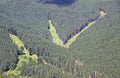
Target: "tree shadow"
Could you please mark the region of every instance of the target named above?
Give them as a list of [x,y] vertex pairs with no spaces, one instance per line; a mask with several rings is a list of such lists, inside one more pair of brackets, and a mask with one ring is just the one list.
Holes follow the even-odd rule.
[[50,4],[54,4],[60,6],[68,6],[74,3],[76,0],[36,0],[37,3]]

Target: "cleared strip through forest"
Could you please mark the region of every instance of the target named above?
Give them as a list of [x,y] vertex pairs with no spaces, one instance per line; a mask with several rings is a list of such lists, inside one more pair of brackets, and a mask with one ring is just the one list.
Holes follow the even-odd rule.
[[[11,75],[22,77],[20,76],[19,76],[21,72],[20,71],[20,70],[22,67],[24,63],[25,61],[25,63],[29,63],[31,58],[32,60],[37,62],[38,56],[36,54],[30,55],[28,50],[25,48],[24,44],[18,37],[14,35],[9,33],[9,35],[14,44],[16,45],[19,52],[21,52],[18,56],[18,61],[15,69],[14,70],[10,70],[4,73],[4,74],[8,76],[13,76]],[[24,78],[28,78],[30,77],[26,77]]]
[[81,25],[83,26],[81,26],[77,29],[71,34],[68,36],[66,40],[62,41],[59,37],[56,30],[51,21],[51,19],[48,20],[49,26],[49,30],[53,39],[53,43],[54,43],[60,46],[67,48],[69,48],[70,45],[77,39],[80,34],[90,27],[94,24],[95,24],[97,20],[98,20],[106,15],[104,11],[100,10],[100,14],[96,17],[92,19],[88,20],[89,21],[83,24]]
[[[19,75],[21,74],[21,71],[20,70],[24,64],[25,63],[29,63],[31,60],[29,59],[32,59],[33,62],[34,60],[37,64],[38,60],[38,56],[36,54],[30,55],[30,53],[25,47],[23,42],[15,35],[9,33],[9,36],[10,38],[17,47],[18,51],[22,52],[18,55],[18,61],[15,69],[14,70],[10,70],[4,73],[6,75],[10,77],[17,76],[15,77],[24,78],[29,78],[31,77],[24,76],[24,77]],[[52,66],[57,68],[57,67],[47,62],[43,59],[42,58],[42,62],[46,65]],[[66,73],[70,74],[70,72],[64,71],[59,68],[57,69],[60,69],[63,74]]]

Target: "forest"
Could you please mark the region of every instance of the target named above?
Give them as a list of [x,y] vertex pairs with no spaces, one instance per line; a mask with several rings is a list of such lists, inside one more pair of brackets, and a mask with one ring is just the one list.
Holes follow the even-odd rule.
[[0,0],[0,78],[120,78],[120,30],[120,1],[118,0],[60,0],[4,0]]

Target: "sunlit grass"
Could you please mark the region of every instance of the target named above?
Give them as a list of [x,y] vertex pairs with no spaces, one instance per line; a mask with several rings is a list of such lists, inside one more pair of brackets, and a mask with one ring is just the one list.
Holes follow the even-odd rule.
[[[20,70],[24,64],[25,63],[29,63],[31,58],[32,60],[37,62],[38,58],[38,56],[34,54],[32,55],[30,55],[28,50],[24,47],[24,43],[16,36],[12,34],[9,34],[10,37],[14,44],[17,46],[18,50],[22,51],[24,54],[25,55],[19,55],[18,57],[19,61],[18,62],[15,69],[14,70],[10,70],[4,73],[5,75],[9,75],[10,77],[10,75],[19,76],[21,72],[20,71]],[[26,78],[27,78],[27,77],[26,76]]]
[[49,25],[50,29],[49,30],[53,39],[54,40],[52,41],[58,45],[63,46],[63,42],[59,37],[57,33],[55,28],[52,23],[51,20],[48,20]]
[[24,46],[24,45],[17,36],[13,35],[14,34],[9,34],[10,37],[14,44],[17,45],[18,50],[21,50],[21,47]]
[[101,11],[100,12],[100,16],[103,17],[106,15],[105,12]]
[[[22,65],[23,67],[24,63],[28,63],[32,61],[31,60],[35,61],[36,63],[38,60],[38,56],[36,54],[30,55],[28,50],[24,47],[24,43],[16,36],[12,34],[9,34],[10,37],[14,44],[17,46],[18,50],[22,51],[24,54],[25,55],[19,55],[18,58],[19,60],[17,64],[15,69],[14,70],[10,70],[4,73],[6,75],[10,77],[14,77],[13,76],[20,78],[29,78],[31,77],[24,76],[20,76]],[[46,62],[43,58],[42,60],[45,65],[53,66],[51,64]],[[23,49],[20,48],[23,47]]]
[[89,23],[85,28],[75,35],[69,39],[67,43],[65,44],[63,44],[63,42],[59,37],[57,33],[55,28],[52,23],[51,20],[48,20],[49,25],[50,29],[49,30],[53,39],[53,42],[56,43],[56,44],[66,48],[69,48],[70,44],[71,46],[73,42],[77,39],[79,35],[90,27],[94,24],[96,23],[96,21],[102,17],[103,17],[107,14],[104,13],[106,12],[100,11],[100,15],[98,19]]
[[[24,44],[16,35],[10,34],[9,35],[14,44],[17,46],[18,50],[23,52],[24,54],[23,55],[19,55],[18,58],[19,60],[17,64],[15,69],[14,70],[10,70],[6,72],[5,71],[5,75],[10,75],[19,76],[21,72],[22,71],[20,71],[22,67],[24,64],[24,63],[28,63],[31,62],[31,58],[33,62],[34,61],[37,62],[38,58],[38,56],[36,54],[30,55],[28,50],[25,48]],[[53,42],[60,46],[67,48],[69,48],[70,44],[71,46],[73,42],[77,39],[79,35],[90,27],[97,22],[96,21],[96,20],[90,23],[81,31],[68,40],[69,41],[65,44],[63,44],[63,42],[59,37],[57,33],[55,28],[52,23],[51,20],[48,20],[48,21],[50,28],[49,30],[53,39]],[[106,14],[102,11],[100,11],[100,17],[99,18],[106,16],[104,15]],[[45,65],[47,65],[52,66],[52,65],[48,63],[44,60],[42,60]],[[64,71],[61,72],[64,74]],[[20,77],[22,78],[21,75]]]
[[80,34],[93,25],[96,21],[89,23],[88,26],[85,27],[82,31],[75,35],[71,38],[70,38],[66,44],[64,46],[65,48],[69,48],[70,45],[77,39]]

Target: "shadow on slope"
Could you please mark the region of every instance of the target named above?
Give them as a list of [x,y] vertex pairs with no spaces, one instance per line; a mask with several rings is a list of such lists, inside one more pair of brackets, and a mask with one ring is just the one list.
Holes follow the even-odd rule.
[[68,6],[74,3],[76,1],[74,0],[36,0],[37,3],[50,4],[54,4],[60,6]]

